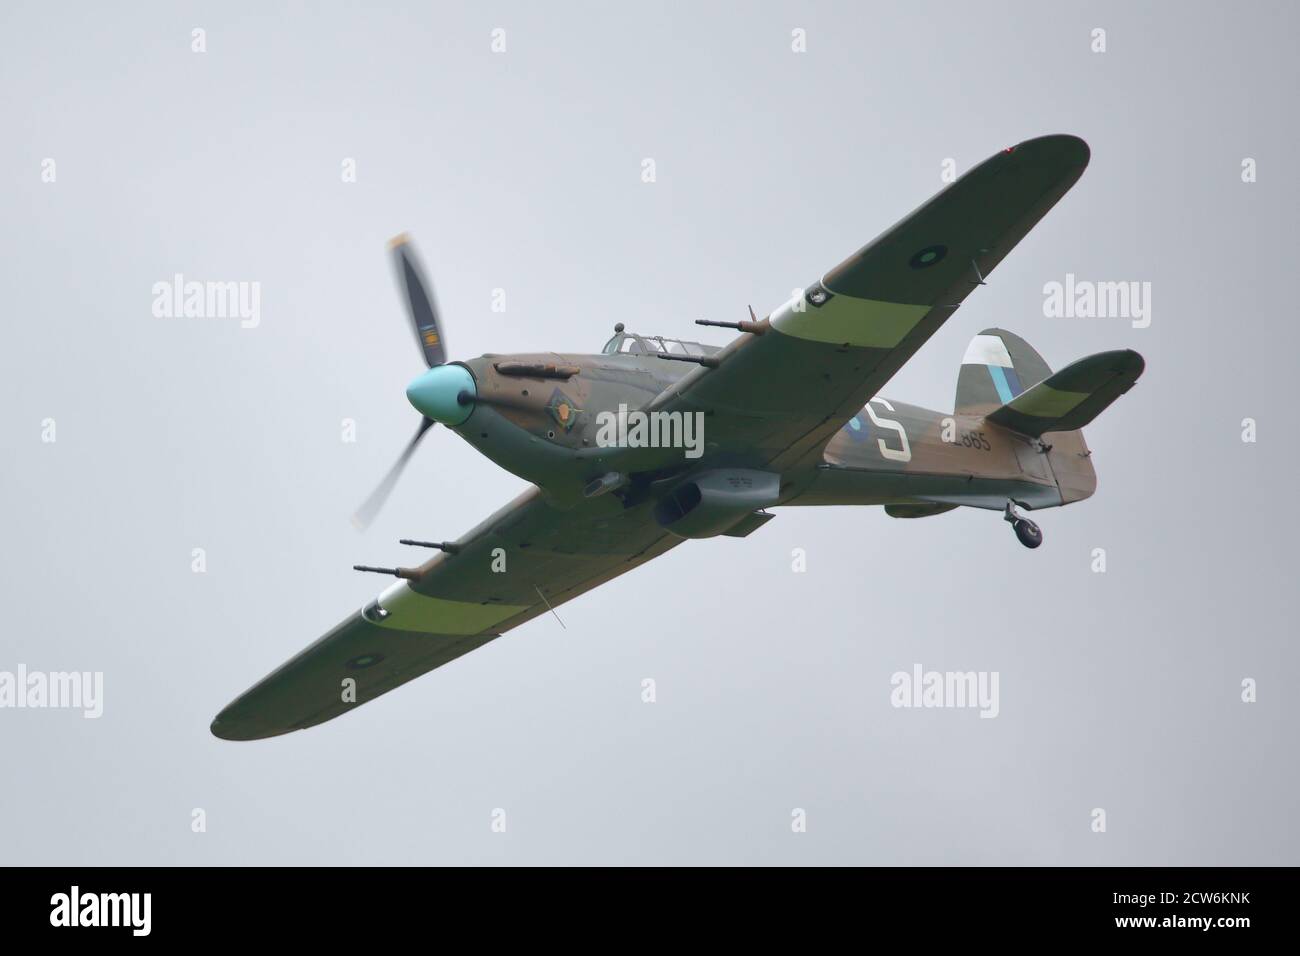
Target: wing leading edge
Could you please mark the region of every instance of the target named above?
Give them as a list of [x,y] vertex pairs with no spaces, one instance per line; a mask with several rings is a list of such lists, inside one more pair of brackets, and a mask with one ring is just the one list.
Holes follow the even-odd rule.
[[[1023,142],[983,162],[771,314],[766,335],[741,335],[716,356],[718,367],[694,369],[652,401],[650,408],[709,413],[710,437],[764,465],[783,470],[819,455],[827,440],[872,398],[1080,177],[1091,155],[1085,141],[1072,135],[1052,135]],[[785,497],[800,493],[796,484]]]
[[[212,721],[211,732],[222,739],[249,740],[274,736],[320,724],[486,644],[507,631],[671,549],[681,540],[664,532],[650,516],[648,504],[625,510],[611,495],[566,512],[550,504],[534,486],[459,540],[456,554],[439,554],[422,566],[419,582],[400,581],[233,701]],[[348,678],[356,682],[346,696]]]

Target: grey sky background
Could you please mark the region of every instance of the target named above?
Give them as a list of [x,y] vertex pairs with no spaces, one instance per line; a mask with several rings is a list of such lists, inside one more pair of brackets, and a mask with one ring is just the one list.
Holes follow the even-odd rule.
[[[8,312],[0,361],[3,430],[0,669],[104,671],[105,714],[0,709],[0,862],[20,864],[453,863],[1276,864],[1300,862],[1296,820],[1295,411],[1296,9],[1292,4],[674,4],[24,4],[0,10],[0,280]],[[1094,152],[1084,177],[884,391],[884,396],[949,410],[966,342],[995,324],[1022,334],[1055,367],[1101,349],[1134,347],[1149,363],[1142,381],[1086,431],[1100,479],[1091,501],[1037,514],[1046,544],[1028,552],[995,513],[965,510],[905,523],[872,508],[786,509],[750,539],[694,542],[561,608],[566,630],[545,617],[330,724],[265,742],[232,745],[208,734],[216,710],[378,592],[385,582],[349,566],[409,560],[397,537],[454,538],[524,487],[445,429],[429,436],[379,521],[361,535],[347,521],[418,424],[403,388],[421,369],[383,244],[409,229],[437,286],[452,357],[539,350],[597,351],[617,320],[638,331],[726,341],[691,323],[772,309],[938,191],[945,157],[963,171],[1004,146],[1053,131],[1082,135]],[[262,283],[261,324],[153,317],[151,286],[174,275]],[[1001,714],[891,708],[889,675],[912,668],[999,671]],[[1042,286],[1070,272],[1082,279],[1152,283],[1152,321],[1044,318]],[[1245,416],[1259,420],[1258,443],[1240,441]],[[1241,182],[1242,158],[1258,160],[1258,183]],[[1107,29],[1107,53],[1090,52],[1092,28]],[[356,158],[358,183],[339,181],[343,158]],[[357,443],[340,441],[340,419],[357,420]],[[808,833],[790,832],[794,807],[807,809]],[[192,28],[207,30],[207,53],[190,52]],[[808,572],[791,573],[791,549],[806,549]],[[194,547],[206,548],[208,573],[190,572]],[[1107,810],[1107,833],[1090,831],[1092,808]],[[1107,549],[1107,574],[1089,570],[1095,547]],[[658,703],[640,702],[644,677],[657,681]],[[1239,700],[1246,677],[1258,680],[1258,703]],[[793,28],[807,30],[807,53],[790,52]],[[207,811],[207,833],[190,832],[192,809]],[[42,419],[57,420],[57,443],[41,442]],[[505,835],[488,827],[496,807],[509,814]],[[640,182],[645,157],[656,160],[658,182]],[[42,159],[57,161],[57,182],[41,182]],[[495,27],[506,30],[507,53],[490,52]]]

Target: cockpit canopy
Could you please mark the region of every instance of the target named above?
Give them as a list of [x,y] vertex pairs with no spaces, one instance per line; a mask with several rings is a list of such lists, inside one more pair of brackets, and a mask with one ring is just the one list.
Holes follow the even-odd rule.
[[719,347],[707,345],[701,343],[665,338],[661,336],[645,336],[630,332],[618,331],[603,347],[602,354],[632,354],[643,355],[666,354],[697,356],[709,356],[721,351]]

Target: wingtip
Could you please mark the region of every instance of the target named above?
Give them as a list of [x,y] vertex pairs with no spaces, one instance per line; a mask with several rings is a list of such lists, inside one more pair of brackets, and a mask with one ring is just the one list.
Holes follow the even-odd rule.
[[222,740],[239,742],[264,739],[289,733],[290,728],[269,726],[257,720],[225,718],[220,713],[211,723],[209,729],[213,736]]
[[1091,151],[1086,141],[1077,135],[1064,133],[1057,133],[1028,139],[1012,147],[1008,147],[1004,152],[1013,154],[1028,149],[1052,155],[1064,160],[1067,164],[1085,168],[1090,161]]
[[389,240],[387,246],[390,251],[397,249],[408,244],[412,240],[408,232],[402,232]]
[[1146,362],[1144,357],[1138,352],[1128,348],[1125,352],[1126,362],[1135,380],[1142,375],[1146,367]]
[[227,723],[223,722],[222,718],[218,716],[211,721],[209,729],[214,737],[224,740],[236,740],[240,738],[234,734],[233,728]]

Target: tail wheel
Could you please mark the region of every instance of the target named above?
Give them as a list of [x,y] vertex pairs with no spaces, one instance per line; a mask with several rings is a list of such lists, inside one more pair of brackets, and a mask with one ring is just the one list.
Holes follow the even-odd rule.
[[1033,549],[1039,547],[1044,539],[1039,527],[1033,522],[1025,518],[1017,518],[1013,523],[1013,529],[1018,539],[1025,547]]

